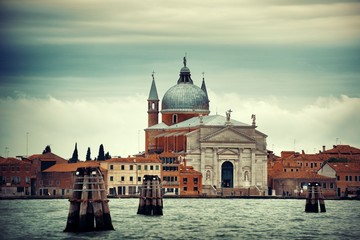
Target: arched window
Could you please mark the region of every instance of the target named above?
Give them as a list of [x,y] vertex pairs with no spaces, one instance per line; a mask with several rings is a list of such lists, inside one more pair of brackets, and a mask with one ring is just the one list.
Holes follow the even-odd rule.
[[175,113],[173,116],[173,123],[177,123],[177,115]]

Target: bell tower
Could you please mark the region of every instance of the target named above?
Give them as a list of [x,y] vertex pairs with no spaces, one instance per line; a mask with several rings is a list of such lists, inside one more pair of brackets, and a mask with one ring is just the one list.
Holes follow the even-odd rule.
[[155,71],[152,74],[152,82],[150,91],[149,96],[147,100],[148,104],[148,112],[147,110],[148,116],[148,127],[158,124],[159,105],[159,100],[156,86],[154,76]]

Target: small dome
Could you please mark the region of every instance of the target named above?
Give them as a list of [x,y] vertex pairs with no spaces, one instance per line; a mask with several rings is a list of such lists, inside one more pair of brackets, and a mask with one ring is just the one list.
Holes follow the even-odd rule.
[[165,94],[162,100],[162,112],[186,112],[205,113],[209,113],[209,103],[208,98],[205,92],[200,88],[190,83],[178,83],[178,84],[170,88]]

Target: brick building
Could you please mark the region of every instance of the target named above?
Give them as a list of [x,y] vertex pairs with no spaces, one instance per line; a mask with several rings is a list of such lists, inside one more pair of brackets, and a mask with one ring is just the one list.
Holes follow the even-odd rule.
[[[346,191],[354,191],[356,188],[359,182],[354,179],[360,174],[356,167],[360,161],[360,149],[355,148],[348,145],[334,145],[332,149],[326,150],[324,145],[323,149],[316,154],[307,154],[303,151],[300,153],[293,151],[282,151],[280,158],[271,154],[268,157],[268,184],[273,194],[280,195],[289,195],[296,196],[300,192],[300,193],[304,192],[304,182],[308,181],[315,182],[320,182],[325,194],[330,197],[343,197]],[[343,167],[345,163],[351,163],[347,167]],[[359,176],[356,179],[360,181]],[[352,176],[351,180],[350,182],[350,176]]]
[[[72,195],[76,176],[76,172],[78,168],[99,167],[101,162],[93,161],[88,161],[82,162],[80,161],[75,163],[59,163],[52,166],[43,171],[42,171],[40,183],[38,188],[38,192],[40,196],[66,197],[70,197]],[[103,168],[100,168],[105,180],[107,175],[107,170]],[[106,187],[106,180],[105,185]]]
[[30,195],[31,189],[31,163],[15,158],[4,158],[0,157],[0,196],[21,196]]
[[326,162],[318,172],[319,175],[330,177],[336,179],[336,196],[341,197],[356,197],[354,196],[360,197],[360,162]]

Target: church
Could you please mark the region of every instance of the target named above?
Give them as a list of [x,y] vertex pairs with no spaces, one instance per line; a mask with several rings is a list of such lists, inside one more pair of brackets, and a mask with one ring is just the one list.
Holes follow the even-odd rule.
[[[209,100],[204,77],[200,88],[192,80],[190,70],[187,66],[187,60],[184,56],[183,63],[177,83],[166,91],[161,102],[161,110],[154,75],[152,81],[148,101],[148,126],[145,130],[145,155],[170,153],[202,174],[202,190],[204,194],[211,195],[222,194],[238,196],[255,195],[267,195],[267,162],[266,135],[256,129],[256,116],[252,114],[252,124],[246,124],[231,118],[231,110],[226,111],[225,115],[210,115],[209,106]],[[159,122],[159,112],[162,116]]]

